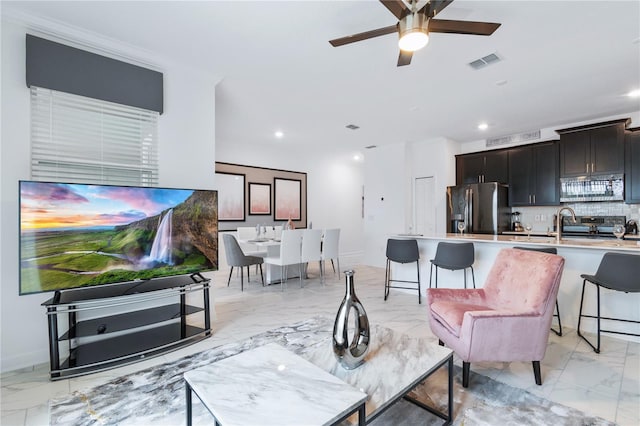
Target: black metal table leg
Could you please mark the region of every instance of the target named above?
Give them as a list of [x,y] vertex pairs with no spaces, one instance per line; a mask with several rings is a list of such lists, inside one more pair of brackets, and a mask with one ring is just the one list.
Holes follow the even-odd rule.
[[365,404],[363,403],[358,410],[358,412],[359,426],[365,426],[366,424],[366,419]]
[[[437,365],[436,370],[447,364],[448,380],[448,407],[446,413],[428,405],[412,397],[407,394],[402,397],[404,399],[439,417],[444,420],[443,425],[450,425],[453,420],[453,353],[448,358]],[[430,373],[423,378],[423,380],[431,375]]]
[[451,356],[448,361],[448,409],[447,414],[448,412],[448,418],[445,423],[447,425],[451,424],[453,417],[453,356]]
[[192,391],[191,387],[187,381],[185,381],[186,399],[186,422],[187,426],[192,426]]

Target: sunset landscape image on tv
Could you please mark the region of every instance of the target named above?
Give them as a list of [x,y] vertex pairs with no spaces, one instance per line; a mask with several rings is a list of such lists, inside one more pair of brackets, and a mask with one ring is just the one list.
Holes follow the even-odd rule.
[[20,181],[20,293],[24,294],[195,273],[218,268],[218,223],[216,191],[141,187],[135,187]]

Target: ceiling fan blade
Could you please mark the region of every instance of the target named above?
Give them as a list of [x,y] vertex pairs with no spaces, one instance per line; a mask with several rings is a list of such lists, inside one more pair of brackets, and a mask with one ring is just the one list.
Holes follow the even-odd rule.
[[471,21],[443,20],[437,19],[429,19],[428,30],[431,33],[454,33],[459,34],[482,35],[488,36],[492,34],[502,25],[498,23],[481,22]]
[[450,4],[454,1],[452,0],[431,0],[418,12],[424,13],[431,18],[435,16],[439,13]]
[[398,67],[408,65],[411,63],[413,52],[409,52],[401,50],[400,51],[400,52],[397,65]]
[[336,47],[351,43],[360,41],[384,35],[392,33],[397,32],[397,24],[390,26],[376,29],[340,38],[329,41],[332,46]]
[[410,11],[410,10],[402,0],[380,0],[381,3],[399,20],[405,17]]

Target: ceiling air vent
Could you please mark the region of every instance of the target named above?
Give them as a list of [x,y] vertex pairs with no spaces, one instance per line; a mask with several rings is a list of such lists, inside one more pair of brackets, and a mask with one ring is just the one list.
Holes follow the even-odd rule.
[[490,147],[508,144],[515,143],[525,142],[533,140],[540,139],[541,134],[541,130],[534,130],[534,131],[494,138],[486,140],[486,147]]
[[377,148],[377,145],[368,145],[370,146],[365,146],[365,149],[372,149]]
[[477,70],[485,67],[489,65],[500,61],[502,59],[495,53],[491,53],[491,54],[471,62],[469,64],[473,69]]
[[354,124],[349,124],[345,126],[347,128],[353,130],[359,129],[359,126],[358,126]]

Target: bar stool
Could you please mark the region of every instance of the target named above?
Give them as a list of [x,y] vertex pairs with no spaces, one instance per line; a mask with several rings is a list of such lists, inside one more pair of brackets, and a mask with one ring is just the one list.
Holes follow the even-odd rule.
[[473,243],[456,243],[440,242],[437,247],[435,257],[431,261],[429,288],[431,287],[433,268],[435,265],[436,269],[435,289],[437,288],[438,276],[438,267],[452,271],[459,270],[464,270],[464,288],[467,289],[467,276],[466,269],[470,267],[473,281],[473,288],[476,288],[473,266],[475,258],[474,247]]
[[[418,290],[419,304],[421,304],[420,275],[419,262],[419,253],[417,241],[408,239],[404,240],[389,239],[387,243],[386,255],[387,257],[385,279],[385,293],[384,300],[386,301],[389,294],[389,288],[398,288],[415,290],[416,289],[413,287],[390,286],[390,282],[415,283],[418,285],[417,290]],[[391,262],[394,262],[403,264],[416,262],[417,274],[417,281],[397,280],[391,278],[391,273],[390,268]]]
[[[512,247],[515,249],[535,251],[552,254],[557,254],[557,249],[552,247],[544,247],[540,248],[528,247]],[[557,317],[558,321],[558,331],[553,328],[549,329],[559,336],[562,336],[562,328],[560,315],[559,310],[559,304],[556,298],[556,313],[553,314],[554,317]]]
[[[601,317],[600,312],[600,287],[627,293],[636,292],[640,292],[640,255],[606,252],[602,259],[595,275],[582,274],[583,284],[577,333],[581,337],[593,348],[596,353],[600,353],[600,333],[605,332],[633,336],[640,336],[640,334],[631,333],[608,330],[601,329],[601,319],[605,320],[618,321],[632,323],[640,323],[640,321],[626,319],[606,317]],[[594,284],[597,290],[597,316],[582,314],[583,307],[585,288],[587,282]],[[593,318],[597,318],[597,347],[592,344],[580,331],[580,326],[582,317]]]

